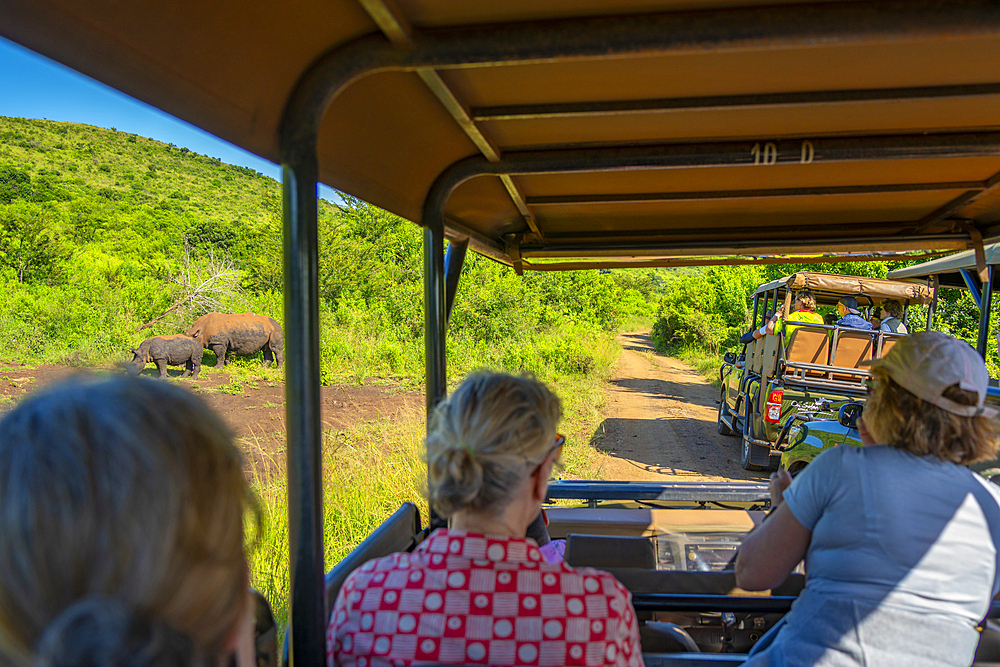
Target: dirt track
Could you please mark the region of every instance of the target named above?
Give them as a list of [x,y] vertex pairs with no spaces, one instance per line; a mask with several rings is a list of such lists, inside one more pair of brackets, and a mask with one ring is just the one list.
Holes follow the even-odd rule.
[[765,479],[767,474],[746,471],[739,464],[739,438],[720,436],[716,429],[718,391],[692,368],[674,359],[656,354],[647,333],[627,333],[618,337],[623,349],[615,375],[610,384],[608,405],[603,425],[605,437],[596,444],[609,453],[602,471],[607,479],[672,481],[712,481]]

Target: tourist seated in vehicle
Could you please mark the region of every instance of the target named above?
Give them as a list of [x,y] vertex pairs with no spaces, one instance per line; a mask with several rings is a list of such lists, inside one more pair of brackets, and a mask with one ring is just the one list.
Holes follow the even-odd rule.
[[796,295],[794,305],[794,311],[789,314],[786,323],[776,313],[768,324],[767,333],[779,334],[784,329],[786,342],[791,339],[791,334],[798,328],[797,324],[807,323],[816,324],[824,324],[823,316],[815,312],[816,302],[814,294],[808,290],[800,290]]
[[469,375],[454,393],[436,408],[427,440],[429,504],[449,520],[449,527],[436,530],[410,553],[400,553],[370,561],[350,575],[336,597],[327,635],[328,665],[410,664],[423,663],[514,665],[642,665],[637,623],[628,590],[608,573],[546,562],[534,541],[525,538],[527,527],[538,517],[553,466],[557,464],[564,439],[555,430],[561,415],[560,400],[542,383],[530,377],[480,372]]
[[882,319],[879,329],[881,331],[893,333],[905,334],[909,333],[906,325],[902,322],[903,312],[903,307],[899,300],[887,299],[881,305],[880,312]]
[[746,590],[763,590],[779,585],[804,557],[808,573],[807,584],[791,611],[753,647],[746,667],[762,665],[970,665],[977,646],[977,628],[998,591],[997,553],[1000,546],[1000,489],[969,470],[968,463],[995,458],[998,445],[996,411],[984,406],[989,378],[983,361],[970,345],[939,332],[920,332],[901,339],[884,358],[872,361],[873,389],[857,427],[865,447],[835,447],[824,451],[793,480],[784,470],[772,475],[772,509],[767,519],[743,542],[736,564],[736,583]]
[[31,396],[0,421],[0,595],[0,665],[216,667],[225,664],[236,650],[239,667],[255,666],[247,564],[243,550],[245,510],[254,504],[242,472],[241,459],[224,424],[203,402],[184,390],[165,383],[119,378],[107,381],[73,380]]
[[765,316],[765,324],[760,327],[751,330],[742,335],[739,342],[745,345],[751,343],[757,339],[763,338],[771,319],[775,316],[773,310],[768,310]]
[[840,327],[847,327],[864,330],[873,330],[872,324],[861,315],[856,298],[852,296],[845,296],[838,300],[837,308],[840,317],[835,324]]

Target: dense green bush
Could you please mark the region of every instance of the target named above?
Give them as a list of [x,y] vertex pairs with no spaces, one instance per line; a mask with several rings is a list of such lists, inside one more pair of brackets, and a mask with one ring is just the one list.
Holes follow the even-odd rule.
[[[7,335],[4,356],[31,362],[56,361],[84,364],[107,364],[126,359],[129,349],[147,336],[177,333],[206,309],[189,296],[194,286],[227,269],[237,276],[235,283],[212,295],[221,310],[283,316],[280,185],[252,170],[222,164],[216,159],[132,135],[75,124],[0,118],[0,278],[9,297],[0,301],[0,324]],[[662,271],[629,271],[516,274],[508,268],[470,252],[462,276],[448,337],[452,378],[476,366],[584,375],[605,366],[606,344],[621,326],[654,317],[656,295],[666,282]],[[420,381],[423,375],[422,236],[419,227],[355,198],[345,197],[341,206],[320,202],[321,376],[326,383],[380,376]]]

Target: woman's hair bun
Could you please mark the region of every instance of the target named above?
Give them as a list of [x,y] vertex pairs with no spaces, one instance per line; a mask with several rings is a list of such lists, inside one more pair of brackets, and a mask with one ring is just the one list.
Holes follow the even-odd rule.
[[67,608],[48,625],[39,642],[36,652],[37,667],[206,667],[207,663],[186,635],[164,624],[137,613],[121,601],[101,596],[93,596],[83,599]]
[[428,455],[431,502],[447,516],[456,510],[474,503],[475,499],[482,493],[484,471],[482,463],[477,460],[472,450],[461,445],[457,446],[443,447]]

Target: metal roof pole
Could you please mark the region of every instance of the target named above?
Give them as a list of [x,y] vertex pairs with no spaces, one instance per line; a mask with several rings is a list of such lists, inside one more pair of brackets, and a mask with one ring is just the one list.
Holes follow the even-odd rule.
[[290,553],[289,664],[298,667],[323,667],[325,663],[325,642],[324,563],[322,505],[319,342],[317,162],[315,144],[306,140],[287,147],[283,163],[283,218],[286,369],[286,405],[289,526]]
[[445,281],[446,299],[446,320],[449,324],[459,281],[469,244],[468,239],[450,241],[445,257],[445,269],[446,277]]
[[981,312],[977,341],[977,350],[981,357],[985,359],[989,329],[993,286],[995,266],[991,265],[987,267],[988,273],[988,279],[983,282],[981,299],[980,300],[980,314]]
[[932,299],[928,309],[926,325],[925,329],[929,331],[933,328],[934,317],[936,309],[938,288],[939,284],[939,279],[937,275],[935,275],[930,278],[930,283],[932,287]]
[[443,210],[449,192],[442,197],[436,196],[440,194],[433,185],[424,206],[422,223],[424,228],[424,291],[425,325],[426,408],[429,428],[431,416],[437,404],[445,398],[447,392],[446,361],[446,342],[447,316],[444,244],[445,240]]
[[978,280],[970,270],[964,268],[959,269],[959,273],[963,279],[977,307],[981,309],[981,287],[976,285]]

